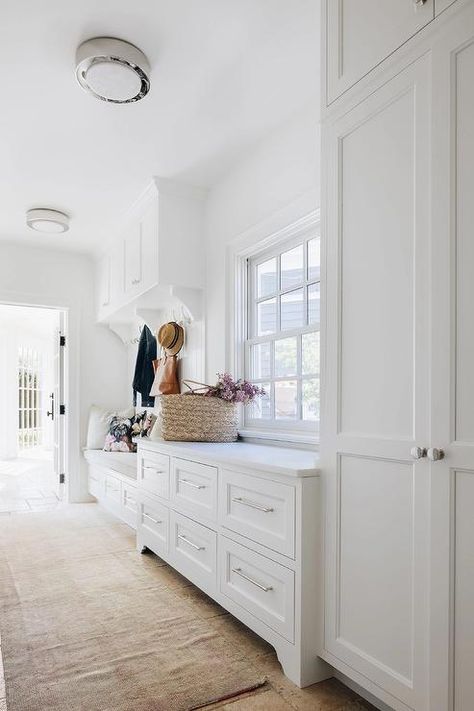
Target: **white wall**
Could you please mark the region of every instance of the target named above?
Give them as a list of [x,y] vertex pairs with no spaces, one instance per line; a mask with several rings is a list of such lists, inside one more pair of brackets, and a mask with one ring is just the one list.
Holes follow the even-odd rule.
[[[114,408],[122,408],[131,402],[131,385],[127,378],[127,365],[123,347],[118,338],[106,328],[95,324],[93,269],[93,261],[87,257],[79,254],[19,245],[2,241],[0,245],[0,301],[7,301],[69,308],[70,320],[69,341],[69,360],[72,371],[72,388],[70,394],[69,411],[71,419],[70,440],[71,447],[70,468],[71,493],[74,500],[86,497],[87,488],[85,466],[79,451],[86,441],[88,412],[91,404],[95,403]],[[66,234],[60,239],[68,239]]]
[[319,117],[316,108],[310,108],[271,134],[238,164],[233,171],[212,188],[209,194],[206,209],[206,374],[207,382],[214,382],[216,372],[228,367],[229,360],[225,345],[226,335],[226,251],[228,246],[245,231],[259,223],[270,234],[319,207],[320,142]]

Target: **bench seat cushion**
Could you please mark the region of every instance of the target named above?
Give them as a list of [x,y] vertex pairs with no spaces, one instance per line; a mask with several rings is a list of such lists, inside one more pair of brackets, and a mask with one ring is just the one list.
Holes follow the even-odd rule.
[[137,479],[137,453],[127,452],[129,453],[119,452],[106,452],[102,450],[90,449],[84,449],[84,458],[91,464],[105,468],[132,479]]

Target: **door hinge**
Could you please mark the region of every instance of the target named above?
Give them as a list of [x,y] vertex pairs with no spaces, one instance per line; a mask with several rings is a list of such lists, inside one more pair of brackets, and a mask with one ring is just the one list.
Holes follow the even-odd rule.
[[60,405],[59,410],[59,414],[61,415],[65,415],[66,413],[66,407],[63,403],[63,405]]
[[65,347],[66,345],[66,336],[62,335],[60,335],[60,345],[61,347]]
[[60,484],[64,484],[65,482],[65,474],[63,473],[62,472],[59,476],[59,482]]

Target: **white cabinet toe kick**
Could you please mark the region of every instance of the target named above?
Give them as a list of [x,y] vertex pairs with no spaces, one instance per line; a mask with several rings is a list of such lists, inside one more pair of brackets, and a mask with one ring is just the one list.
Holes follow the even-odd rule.
[[279,449],[278,465],[268,464],[275,460],[275,449],[243,443],[223,444],[140,442],[138,450],[137,503],[137,548],[141,551],[151,550],[182,574],[274,647],[286,675],[297,685],[303,687],[332,676],[332,668],[318,657],[322,645],[322,595],[319,474],[316,453]]

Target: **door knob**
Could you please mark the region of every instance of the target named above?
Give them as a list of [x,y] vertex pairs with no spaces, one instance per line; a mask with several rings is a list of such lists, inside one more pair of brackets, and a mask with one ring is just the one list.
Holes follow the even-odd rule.
[[438,461],[444,458],[444,452],[442,449],[434,448],[429,448],[427,452],[427,454],[428,458],[432,461]]
[[412,457],[413,458],[417,460],[422,458],[426,456],[427,452],[426,448],[418,447],[420,446],[416,446],[412,448],[410,452]]

